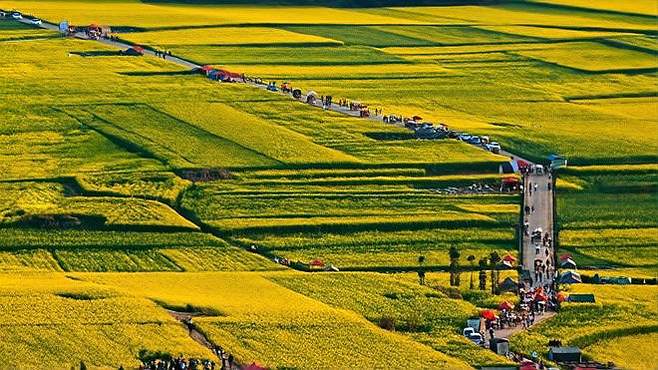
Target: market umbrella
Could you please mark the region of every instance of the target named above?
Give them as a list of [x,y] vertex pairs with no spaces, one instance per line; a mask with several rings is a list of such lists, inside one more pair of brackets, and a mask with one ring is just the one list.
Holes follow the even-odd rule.
[[496,318],[496,316],[493,310],[485,310],[480,313],[481,317],[485,318],[487,320],[495,320]]
[[498,308],[501,310],[512,310],[514,307],[514,305],[508,301],[505,301],[501,302]]

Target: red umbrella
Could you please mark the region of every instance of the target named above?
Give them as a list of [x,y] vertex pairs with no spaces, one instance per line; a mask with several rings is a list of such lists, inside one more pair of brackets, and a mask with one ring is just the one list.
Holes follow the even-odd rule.
[[503,261],[514,262],[517,260],[514,256],[508,254],[504,258],[503,256]]
[[543,293],[542,292],[535,294],[535,300],[540,301],[544,301],[544,302],[548,301],[548,297]]
[[520,168],[526,168],[530,167],[530,164],[527,162],[523,160],[519,159],[518,161],[517,159],[517,163],[519,167]]
[[316,267],[324,267],[325,265],[325,263],[323,261],[319,259],[315,259],[310,262],[310,265]]
[[485,310],[480,313],[481,317],[485,318],[487,320],[495,320],[496,318],[496,316],[493,310]]
[[512,310],[514,307],[514,305],[507,301],[502,301],[499,306],[499,310]]

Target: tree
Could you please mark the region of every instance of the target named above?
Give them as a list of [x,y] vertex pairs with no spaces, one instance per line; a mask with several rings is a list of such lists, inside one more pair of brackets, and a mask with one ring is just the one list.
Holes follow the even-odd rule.
[[490,253],[490,255],[489,260],[491,268],[491,282],[492,294],[495,294],[498,283],[498,279],[497,264],[502,260],[496,250]]
[[486,269],[488,265],[488,262],[486,257],[484,257],[479,260],[478,264],[480,268],[479,277],[479,289],[483,291],[486,289]]
[[83,361],[80,361],[80,370],[87,370],[87,366],[85,365]]
[[457,247],[453,245],[449,248],[450,266],[450,286],[460,286],[459,269],[459,263],[460,253]]
[[471,265],[470,278],[470,289],[473,290],[474,288],[473,271],[474,273],[474,262],[476,258],[474,255],[469,255],[467,258],[467,260],[470,264]]
[[420,255],[418,258],[419,269],[418,270],[419,284],[421,285],[425,285],[425,271],[424,264],[426,260],[426,258],[424,255]]

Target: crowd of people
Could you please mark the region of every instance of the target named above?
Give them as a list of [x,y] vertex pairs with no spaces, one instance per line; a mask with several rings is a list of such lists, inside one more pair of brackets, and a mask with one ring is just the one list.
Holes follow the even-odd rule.
[[226,369],[230,368],[219,367],[219,369],[214,362],[207,359],[185,358],[182,356],[174,358],[162,359],[152,359],[144,362],[139,368],[141,370],[205,370]]
[[238,370],[241,368],[239,363],[235,360],[234,356],[226,351],[222,347],[214,345],[212,349],[213,352],[220,361],[219,364],[209,359],[186,358],[182,355],[174,358],[166,356],[163,358],[159,358],[144,360],[142,364],[139,368],[141,370]]
[[156,57],[162,57],[160,58],[165,59],[169,56],[170,58],[172,55],[171,51],[166,51],[155,49],[154,52]]

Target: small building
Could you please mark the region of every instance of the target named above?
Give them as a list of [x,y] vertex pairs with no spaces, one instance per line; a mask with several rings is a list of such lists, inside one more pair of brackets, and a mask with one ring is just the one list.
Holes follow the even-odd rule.
[[499,355],[501,355],[506,356],[509,352],[509,340],[506,338],[498,338],[496,337],[491,339],[489,344],[490,350]]
[[559,284],[571,284],[582,283],[581,275],[576,272],[572,271],[568,271],[562,274],[561,274],[558,280]]
[[560,347],[550,347],[548,354],[548,359],[555,362],[581,362],[581,350],[577,347],[568,347],[562,346]]
[[547,158],[550,163],[550,168],[554,170],[559,168],[566,167],[567,165],[567,159],[563,157],[556,154],[552,154],[547,157]]
[[576,263],[573,259],[569,258],[568,258],[560,262],[560,267],[566,269],[575,269],[577,268],[577,264]]
[[500,292],[512,292],[517,293],[519,287],[518,283],[514,281],[511,277],[507,277],[500,283],[498,287]]
[[595,303],[595,298],[594,294],[588,293],[573,293],[568,296],[568,302],[585,303]]

